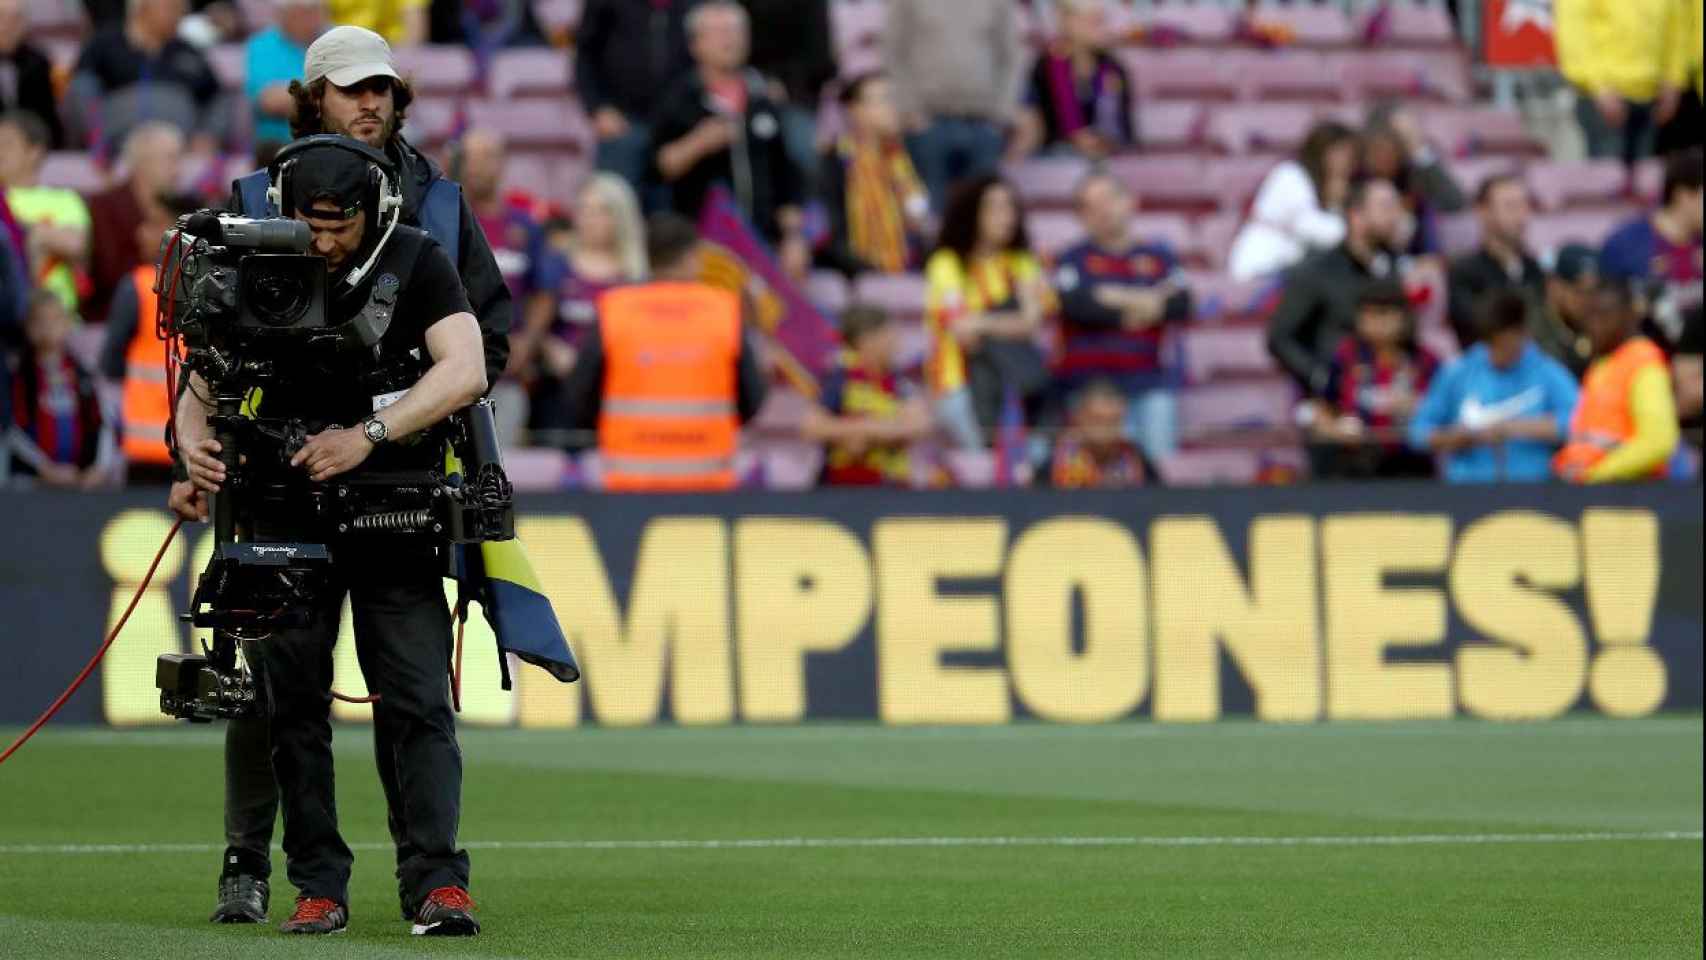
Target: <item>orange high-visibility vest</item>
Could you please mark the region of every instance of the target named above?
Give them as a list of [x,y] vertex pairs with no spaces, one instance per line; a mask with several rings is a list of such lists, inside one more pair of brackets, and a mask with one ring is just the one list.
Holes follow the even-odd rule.
[[137,325],[126,351],[126,367],[122,396],[123,439],[122,449],[127,460],[134,463],[168,465],[173,461],[164,439],[172,399],[168,394],[165,368],[166,346],[155,334],[157,298],[153,290],[154,270],[152,264],[134,268],[130,276],[138,301]]
[[741,344],[741,307],[736,293],[695,283],[655,283],[609,290],[598,299],[598,312],[604,356],[604,388],[598,431],[604,489],[615,491],[691,491],[732,489],[736,484],[734,461],[738,444],[737,373]]
[[[1631,400],[1632,387],[1637,374],[1650,365],[1656,365],[1668,371],[1668,364],[1661,349],[1646,337],[1636,337],[1627,341],[1612,354],[1595,362],[1586,373],[1577,406],[1572,417],[1568,441],[1555,457],[1554,468],[1562,474],[1587,470],[1634,436],[1635,428]],[[1668,464],[1657,467],[1650,476],[1663,479],[1668,473]]]

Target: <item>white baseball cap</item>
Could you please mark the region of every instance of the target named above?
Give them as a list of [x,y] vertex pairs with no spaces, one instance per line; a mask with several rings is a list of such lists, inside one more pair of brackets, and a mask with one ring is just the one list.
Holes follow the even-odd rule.
[[337,87],[349,87],[376,76],[384,76],[399,80],[390,46],[382,36],[370,30],[355,26],[344,25],[331,28],[312,43],[306,53],[304,68],[305,80],[310,83],[323,77]]

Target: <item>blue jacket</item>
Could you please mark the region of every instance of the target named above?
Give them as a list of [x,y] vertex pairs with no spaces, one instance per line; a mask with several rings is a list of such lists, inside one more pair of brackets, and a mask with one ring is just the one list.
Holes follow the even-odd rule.
[[[1476,345],[1435,378],[1409,426],[1409,443],[1424,452],[1434,431],[1451,426],[1484,427],[1501,421],[1546,416],[1557,421],[1560,437],[1564,436],[1577,401],[1579,388],[1567,369],[1530,342],[1512,369],[1496,368],[1485,345]],[[1524,440],[1511,440],[1495,446],[1472,446],[1448,455],[1443,462],[1443,478],[1452,483],[1543,482],[1551,478],[1551,458],[1558,444]]]

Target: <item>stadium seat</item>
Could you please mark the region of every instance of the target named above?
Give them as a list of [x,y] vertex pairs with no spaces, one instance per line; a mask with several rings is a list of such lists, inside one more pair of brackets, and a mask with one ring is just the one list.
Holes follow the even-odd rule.
[[1487,178],[1496,174],[1509,174],[1524,175],[1523,162],[1508,156],[1493,155],[1489,156],[1473,156],[1452,158],[1447,161],[1449,171],[1467,196],[1473,198]]
[[1329,55],[1340,63],[1340,74],[1347,95],[1371,100],[1387,98],[1428,99],[1449,102],[1465,102],[1470,99],[1471,89],[1466,65],[1460,53],[1454,50],[1438,51],[1405,51],[1381,50],[1348,52]]
[[1186,326],[1180,330],[1184,368],[1188,382],[1198,384],[1230,378],[1272,377],[1277,370],[1267,348],[1265,329],[1258,325],[1240,324],[1215,326],[1209,325]]
[[1296,388],[1289,379],[1274,378],[1269,380],[1206,385],[1187,388],[1182,392],[1180,406],[1180,428],[1182,436],[1196,440],[1235,432],[1288,429],[1293,421]]
[[1638,209],[1632,205],[1627,207],[1563,212],[1536,216],[1531,222],[1528,235],[1530,248],[1538,252],[1554,251],[1568,243],[1583,243],[1595,248],[1599,247],[1607,235],[1623,222],[1637,215]]
[[1221,204],[1220,188],[1203,175],[1207,157],[1200,155],[1174,155],[1152,156],[1127,155],[1110,158],[1108,170],[1134,192],[1142,209],[1199,212],[1217,210]]
[[1636,196],[1642,201],[1651,203],[1658,202],[1661,198],[1664,175],[1664,161],[1657,158],[1650,158],[1639,162],[1636,166],[1633,185]]
[[535,15],[548,37],[555,41],[572,37],[573,32],[579,21],[582,7],[582,0],[534,0],[534,9]]
[[1134,107],[1135,125],[1142,150],[1147,153],[1162,151],[1191,151],[1200,144],[1206,120],[1204,108],[1200,103],[1184,101],[1138,101]]
[[1425,135],[1449,156],[1484,154],[1507,154],[1537,156],[1544,153],[1544,147],[1527,130],[1520,115],[1514,111],[1487,106],[1432,107],[1423,112],[1421,121]]
[[889,274],[867,273],[860,276],[855,285],[855,300],[884,310],[897,318],[917,318],[923,315],[925,307],[926,284],[921,274]]
[[1243,93],[1243,83],[1229,68],[1225,54],[1204,50],[1125,50],[1121,56],[1141,97],[1145,99],[1174,99],[1198,101],[1230,101],[1238,99]]
[[573,465],[569,455],[555,448],[523,447],[504,451],[504,468],[517,492],[552,492],[564,489],[573,470]]
[[1539,209],[1549,211],[1585,207],[1623,204],[1630,198],[1632,185],[1630,175],[1620,160],[1606,159],[1575,162],[1537,161],[1527,167],[1527,183]]
[[487,88],[491,97],[498,100],[538,96],[557,97],[572,89],[573,77],[571,52],[550,48],[534,47],[500,51],[494,56],[487,82]]
[[997,469],[996,455],[990,450],[944,450],[940,455],[942,464],[952,478],[956,486],[967,489],[986,489],[995,485]]
[[1262,2],[1251,12],[1255,22],[1264,25],[1282,25],[1292,30],[1297,45],[1315,47],[1339,47],[1349,45],[1353,38],[1352,24],[1337,4],[1294,4],[1280,5]]
[[[1438,217],[1436,224],[1437,234],[1442,251],[1448,257],[1454,257],[1474,250],[1480,244],[1480,228],[1478,219],[1473,212],[1465,212]],[[1471,189],[1469,184],[1465,183],[1465,190]]]
[[850,2],[844,1],[830,4],[832,34],[839,61],[855,50],[879,46],[881,42],[887,14],[886,2]]
[[410,105],[404,130],[412,142],[427,146],[441,145],[454,134],[465,115],[457,103],[453,100],[423,97],[417,99]]
[[458,45],[425,45],[412,48],[397,48],[395,58],[399,71],[413,86],[418,95],[467,95],[476,81],[476,67],[472,53],[467,47]]
[[28,38],[33,43],[39,44],[44,39],[55,39],[80,40],[84,30],[82,4],[69,2],[65,0],[27,0],[24,11]]
[[1255,481],[1260,465],[1260,457],[1254,449],[1211,449],[1207,450],[1179,450],[1165,457],[1156,465],[1166,483],[1171,486],[1247,485]]
[[805,491],[815,488],[822,470],[824,452],[821,445],[800,440],[766,440],[752,443],[748,449],[759,465],[764,487],[769,490],[792,491]]
[[[1237,280],[1221,272],[1191,272],[1186,273],[1186,281],[1193,293],[1196,323],[1227,323],[1254,318],[1264,309],[1266,301],[1270,301],[1278,283],[1273,279]],[[1199,233],[1205,228],[1204,222],[1198,222]],[[1224,257],[1226,246],[1222,246],[1220,258]]]
[[98,165],[92,153],[81,151],[55,151],[47,155],[39,176],[40,182],[45,185],[70,189],[82,193],[90,193],[105,188],[110,178],[109,172]]
[[1076,215],[1070,212],[1055,210],[1044,210],[1030,213],[1026,219],[1030,239],[1037,252],[1046,258],[1054,258],[1084,237],[1084,230]]
[[1143,242],[1164,244],[1177,256],[1183,257],[1196,249],[1197,237],[1191,223],[1185,216],[1175,213],[1140,213],[1133,219],[1133,234]]
[[1090,169],[1089,161],[1078,157],[1064,156],[1031,158],[1019,164],[1007,167],[1004,172],[1016,187],[1027,209],[1071,207],[1074,189]]
[[1244,82],[1244,98],[1263,102],[1286,101],[1334,102],[1346,99],[1348,91],[1340,75],[1340,65],[1338,61],[1316,52],[1293,52],[1277,53],[1261,52],[1254,55],[1241,56],[1237,61],[1237,72]]
[[1235,19],[1227,5],[1197,2],[1193,3],[1174,3],[1146,4],[1147,9],[1135,14],[1132,20],[1148,34],[1163,30],[1179,35],[1186,44],[1211,45],[1226,43],[1231,37]]
[[588,122],[576,99],[570,97],[548,99],[540,98],[511,101],[486,100],[470,102],[467,106],[468,120],[503,134],[511,148],[574,151],[587,147],[593,139]]
[[808,277],[804,292],[809,301],[819,309],[833,318],[839,316],[846,308],[851,298],[851,292],[846,279],[839,272],[824,270],[814,270]]
[[1378,17],[1382,20],[1376,33],[1366,38],[1373,42],[1394,46],[1432,48],[1455,48],[1457,40],[1449,12],[1442,3],[1417,3],[1400,1],[1383,3],[1379,9],[1370,14],[1370,18]]
[[209,63],[218,79],[221,87],[227,90],[243,90],[245,82],[247,65],[245,46],[239,43],[228,43],[214,46],[204,51]]
[[1240,154],[1258,150],[1290,152],[1302,142],[1312,126],[1324,119],[1335,119],[1354,124],[1360,123],[1360,108],[1347,106],[1335,107],[1296,103],[1252,103],[1221,106],[1211,112],[1205,138],[1209,144],[1230,154]]
[[1461,352],[1457,337],[1450,327],[1436,324],[1431,324],[1418,329],[1417,338],[1421,345],[1431,352],[1442,363],[1447,363],[1457,358]]
[[1278,153],[1217,158],[1211,163],[1208,170],[1208,177],[1222,198],[1221,210],[1242,213],[1265,179],[1275,166],[1288,157]]

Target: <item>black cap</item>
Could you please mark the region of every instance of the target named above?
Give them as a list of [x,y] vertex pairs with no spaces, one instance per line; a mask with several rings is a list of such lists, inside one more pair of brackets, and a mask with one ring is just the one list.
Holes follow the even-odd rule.
[[296,155],[288,173],[288,188],[291,194],[290,203],[295,210],[308,215],[322,214],[328,219],[350,219],[360,214],[369,190],[370,176],[370,162],[358,153],[332,145],[315,145]]
[[1567,282],[1574,284],[1586,279],[1592,280],[1598,277],[1598,254],[1592,247],[1579,243],[1569,243],[1560,248],[1556,253],[1553,271],[1554,275]]

